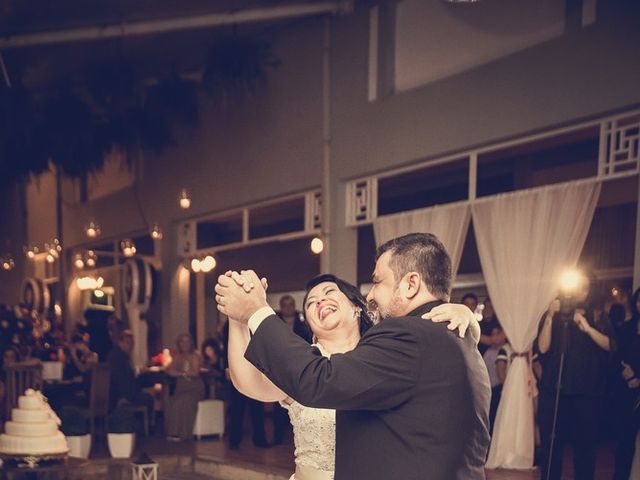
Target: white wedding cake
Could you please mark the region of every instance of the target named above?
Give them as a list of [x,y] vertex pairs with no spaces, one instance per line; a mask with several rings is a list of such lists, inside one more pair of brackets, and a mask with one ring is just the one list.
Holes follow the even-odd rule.
[[59,428],[61,422],[49,405],[46,398],[38,391],[29,388],[18,400],[18,408],[13,408],[11,420],[5,423],[5,433],[0,436],[0,454],[11,455],[37,456],[48,455],[59,455],[67,453],[69,449],[65,437]]

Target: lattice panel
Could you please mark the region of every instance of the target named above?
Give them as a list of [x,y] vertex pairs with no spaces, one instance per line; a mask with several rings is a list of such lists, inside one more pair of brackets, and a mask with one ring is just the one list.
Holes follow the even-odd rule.
[[347,224],[354,225],[371,222],[377,215],[377,182],[375,178],[367,178],[369,179],[360,180],[349,183],[347,190],[348,213]]
[[322,226],[322,195],[320,191],[306,193],[306,200],[305,198],[306,205],[305,228],[308,231],[321,230]]
[[606,120],[601,126],[600,147],[599,170],[600,176],[606,176],[624,172],[637,171],[640,165],[640,118]]

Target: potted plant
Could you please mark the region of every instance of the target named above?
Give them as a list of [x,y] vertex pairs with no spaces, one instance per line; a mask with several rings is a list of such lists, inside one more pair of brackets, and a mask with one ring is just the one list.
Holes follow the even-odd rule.
[[91,446],[91,436],[89,432],[87,416],[79,408],[67,407],[61,411],[60,415],[61,423],[61,429],[65,436],[70,450],[68,456],[86,459],[89,457]]
[[132,455],[135,444],[135,418],[133,413],[120,409],[115,409],[108,417],[107,421],[108,435],[108,445],[112,458],[128,458]]

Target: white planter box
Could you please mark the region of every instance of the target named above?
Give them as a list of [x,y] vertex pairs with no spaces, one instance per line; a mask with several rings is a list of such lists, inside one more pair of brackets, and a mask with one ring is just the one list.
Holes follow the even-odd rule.
[[135,444],[135,433],[108,433],[108,444],[110,453],[113,458],[131,458]]
[[67,436],[66,439],[70,450],[68,456],[85,459],[89,458],[90,453],[91,449],[91,437],[90,433],[85,435],[75,436]]

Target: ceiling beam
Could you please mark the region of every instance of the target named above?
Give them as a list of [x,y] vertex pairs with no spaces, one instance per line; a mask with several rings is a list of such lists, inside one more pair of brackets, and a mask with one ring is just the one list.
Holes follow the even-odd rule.
[[147,20],[95,26],[37,32],[16,35],[0,38],[0,50],[19,48],[33,46],[98,40],[114,38],[145,35],[185,30],[199,29],[227,25],[268,21],[315,15],[349,13],[353,8],[353,0],[337,0],[310,4],[294,4],[274,7],[247,9],[234,12],[205,14],[173,18]]

